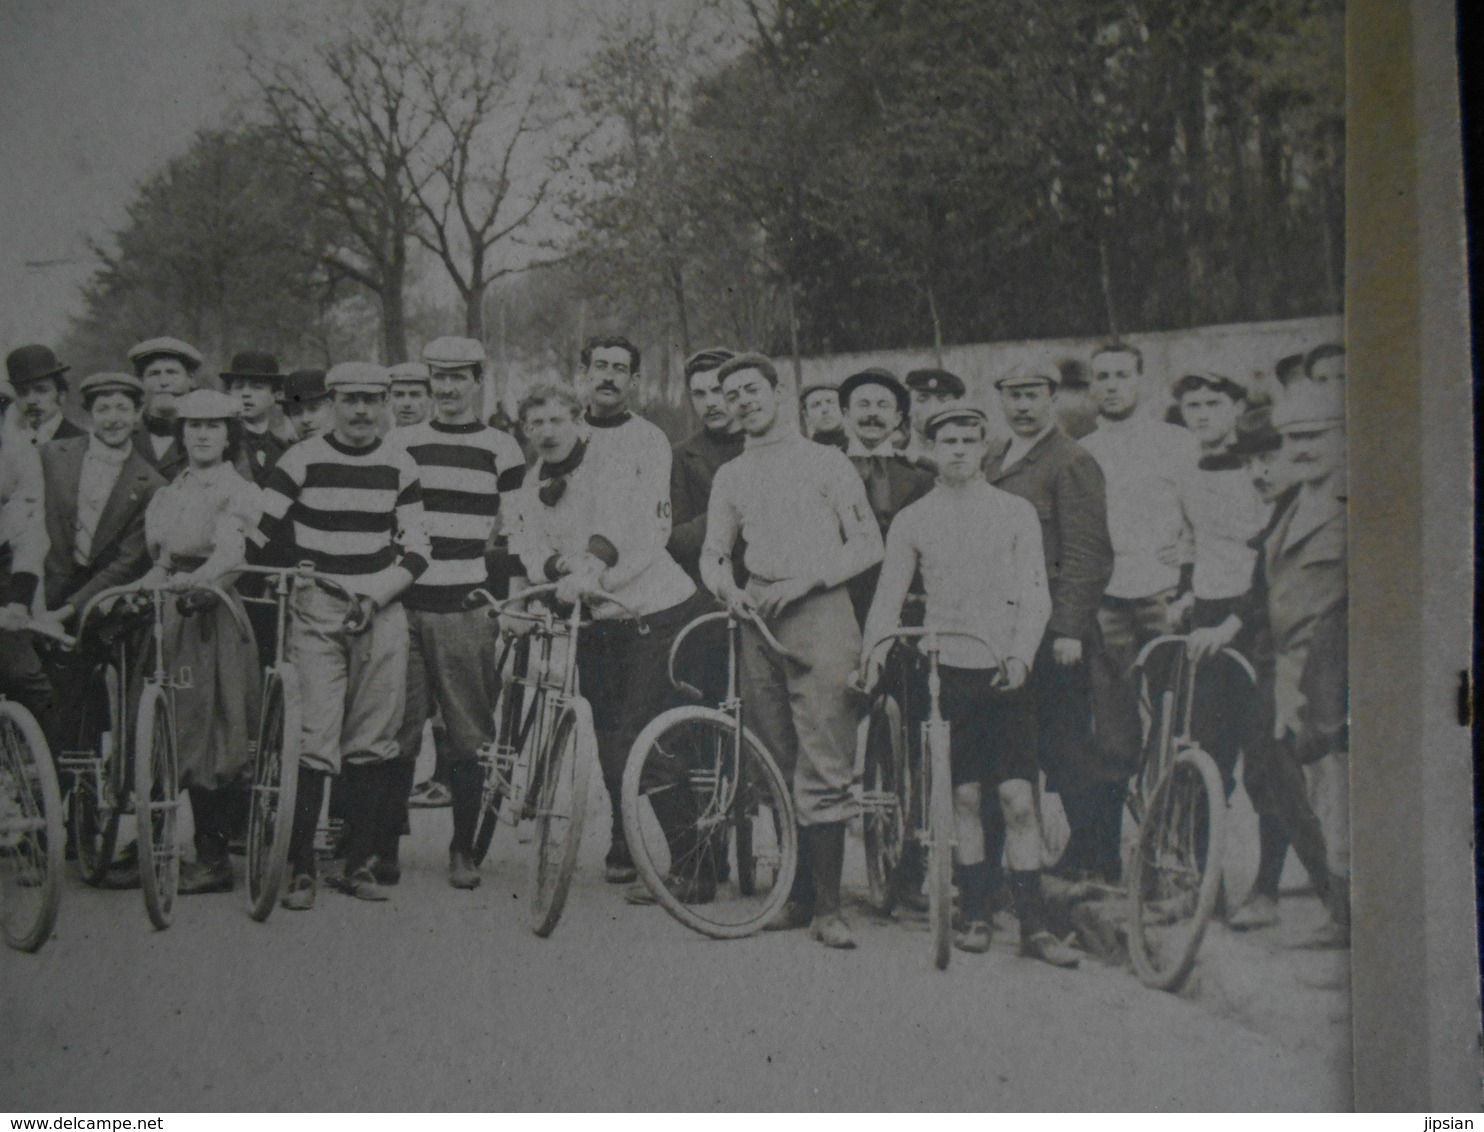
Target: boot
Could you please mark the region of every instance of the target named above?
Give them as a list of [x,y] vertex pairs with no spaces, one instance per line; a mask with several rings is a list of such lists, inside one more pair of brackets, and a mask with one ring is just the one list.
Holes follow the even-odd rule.
[[225,791],[193,786],[189,790],[195,833],[196,861],[181,870],[178,892],[184,895],[232,891],[234,879],[227,851]]
[[812,919],[815,900],[811,841],[807,828],[796,826],[796,836],[798,848],[797,866],[787,900],[776,917],[764,926],[764,931],[793,930],[808,927]]
[[811,843],[812,869],[815,894],[813,919],[809,929],[811,937],[828,947],[838,949],[852,949],[856,946],[849,926],[841,913],[840,887],[843,868],[845,825],[839,821],[810,827],[806,831]]
[[477,761],[470,759],[453,763],[449,768],[453,826],[450,849],[449,884],[456,889],[471,890],[480,885],[480,874],[473,862],[473,846],[483,789],[483,769]]
[[389,898],[387,891],[377,883],[369,866],[382,827],[384,799],[390,785],[388,774],[391,769],[389,762],[345,764],[340,781],[342,802],[345,808],[345,865],[342,875],[327,878],[327,883],[338,890],[363,900],[383,901]]
[[292,821],[289,862],[293,876],[288,890],[280,899],[281,906],[289,910],[308,910],[313,907],[317,889],[314,838],[324,797],[326,773],[301,766],[298,773],[296,800]]
[[1041,887],[1041,878],[1038,870],[1016,870],[1009,873],[1011,889],[1015,900],[1016,913],[1020,921],[1020,956],[1039,959],[1053,966],[1073,968],[1080,964],[1077,953],[1057,939],[1046,926]]

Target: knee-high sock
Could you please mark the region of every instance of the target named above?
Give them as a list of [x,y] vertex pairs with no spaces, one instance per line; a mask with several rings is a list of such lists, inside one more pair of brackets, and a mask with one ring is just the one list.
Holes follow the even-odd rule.
[[467,759],[450,764],[448,772],[449,784],[452,796],[452,835],[450,843],[450,853],[461,853],[472,856],[476,828],[479,816],[484,782],[483,768],[477,760]]
[[294,874],[314,876],[316,872],[314,850],[314,838],[324,797],[326,778],[325,772],[301,766],[298,775],[295,810],[291,817],[292,825],[290,852],[291,867]]
[[1256,878],[1253,885],[1253,892],[1277,900],[1281,875],[1289,848],[1289,837],[1281,822],[1271,815],[1259,815],[1259,842],[1260,854]]
[[816,917],[838,914],[841,905],[840,891],[843,868],[845,824],[839,821],[807,827],[806,832],[811,843],[811,860],[814,889],[814,913]]
[[385,764],[385,785],[374,848],[375,857],[385,862],[394,863],[398,860],[400,839],[405,829],[408,815],[408,802],[415,775],[415,760],[398,757]]
[[1040,872],[1036,870],[1012,870],[1009,874],[1009,882],[1014,901],[1016,915],[1019,920],[1022,939],[1027,939],[1045,928],[1044,914]]

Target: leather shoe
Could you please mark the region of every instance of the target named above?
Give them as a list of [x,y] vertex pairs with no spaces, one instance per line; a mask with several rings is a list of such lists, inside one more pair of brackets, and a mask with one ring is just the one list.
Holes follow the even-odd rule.
[[777,915],[763,927],[763,931],[779,931],[803,929],[810,926],[813,919],[812,910],[806,903],[790,900],[785,903]]
[[1256,930],[1276,925],[1280,920],[1279,909],[1276,901],[1267,895],[1252,894],[1229,916],[1227,926],[1236,931]]
[[384,887],[396,886],[400,883],[401,871],[400,864],[396,861],[385,861],[379,858],[374,858],[369,867],[377,883]]
[[839,913],[821,917],[815,917],[809,927],[809,937],[830,948],[846,950],[855,948],[856,944],[849,925]]
[[280,905],[286,909],[299,911],[311,909],[314,905],[317,889],[317,882],[315,878],[306,874],[301,874],[294,877],[288,891],[284,893],[280,900]]
[[374,875],[368,867],[363,866],[348,875],[326,876],[326,883],[337,890],[361,900],[375,902],[381,902],[389,899],[389,892],[376,882]]
[[1075,951],[1055,937],[1051,932],[1043,930],[1021,940],[1020,955],[1024,957],[1036,958],[1051,965],[1063,968],[1076,968],[1080,962],[1080,957]]
[[231,892],[234,887],[234,878],[230,862],[225,856],[215,861],[198,860],[182,869],[178,891],[183,895]]
[[968,923],[962,930],[956,930],[953,937],[953,947],[966,952],[983,954],[989,950],[991,943],[991,926],[987,921],[977,920]]
[[450,857],[448,880],[449,884],[456,889],[465,890],[473,890],[481,884],[481,875],[469,856],[462,852],[454,851]]

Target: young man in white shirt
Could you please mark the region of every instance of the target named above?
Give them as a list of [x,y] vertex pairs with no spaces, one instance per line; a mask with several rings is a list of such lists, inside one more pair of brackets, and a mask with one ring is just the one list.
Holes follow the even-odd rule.
[[[704,584],[729,607],[764,618],[781,644],[805,662],[795,668],[770,652],[755,629],[743,623],[741,668],[748,722],[790,779],[801,833],[799,867],[790,897],[773,928],[809,928],[813,938],[832,948],[854,948],[854,938],[839,908],[846,822],[858,812],[851,794],[858,714],[849,682],[859,660],[860,633],[845,583],[881,560],[883,542],[859,475],[841,451],[803,438],[782,411],[786,400],[771,361],[758,354],[743,354],[727,362],[718,373],[726,398],[748,439],[741,455],[718,470],[712,489],[700,568]],[[739,534],[745,545],[746,586],[736,584],[732,558]]]
[[1095,804],[1097,816],[1093,871],[1110,882],[1121,876],[1121,826],[1126,782],[1138,767],[1142,732],[1132,668],[1139,651],[1151,639],[1177,631],[1191,604],[1190,579],[1193,566],[1193,543],[1181,502],[1196,471],[1198,444],[1190,432],[1141,411],[1147,381],[1141,351],[1126,343],[1110,343],[1093,352],[1091,391],[1099,413],[1098,426],[1079,443],[1098,462],[1106,481],[1107,525],[1114,555],[1113,568],[1097,616],[1102,642],[1089,659],[1096,734],[1102,762]]
[[[1039,521],[1032,504],[988,484],[979,472],[987,451],[985,413],[972,406],[950,406],[933,413],[923,432],[938,472],[936,485],[925,497],[901,510],[888,534],[880,580],[863,635],[862,665],[870,660],[873,647],[897,626],[912,577],[920,570],[926,594],[925,626],[975,633],[989,647],[947,635],[940,643],[941,709],[950,727],[950,753],[954,791],[956,872],[966,926],[955,934],[955,946],[982,954],[990,945],[988,902],[991,873],[981,816],[981,799],[986,788],[996,791],[1005,822],[1010,885],[1021,927],[1021,952],[1057,966],[1075,967],[1078,958],[1046,929],[1040,883],[1041,848],[1033,785],[1037,775],[1036,708],[1025,686],[1051,612]],[[879,673],[867,670],[864,682],[873,686]]]

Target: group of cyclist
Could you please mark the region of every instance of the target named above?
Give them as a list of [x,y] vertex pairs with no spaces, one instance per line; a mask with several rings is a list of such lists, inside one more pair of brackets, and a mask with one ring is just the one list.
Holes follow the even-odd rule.
[[[1256,696],[1211,666],[1197,697],[1197,732],[1232,788],[1239,753],[1259,821],[1262,857],[1253,891],[1227,915],[1234,929],[1275,924],[1279,878],[1291,844],[1331,913],[1316,946],[1348,942],[1343,349],[1329,344],[1277,364],[1278,396],[1260,407],[1244,379],[1202,371],[1177,376],[1172,421],[1151,416],[1153,380],[1135,346],[1099,346],[1086,366],[1025,363],[994,380],[1008,440],[951,371],[868,369],[793,397],[768,357],[711,347],[685,360],[684,380],[701,428],[677,445],[632,409],[641,352],[624,337],[589,339],[574,384],[539,382],[521,396],[516,419],[479,417],[486,353],[473,338],[435,338],[415,362],[389,368],[359,361],[284,374],[271,353],[245,351],[220,375],[224,393],[197,386],[203,355],[177,338],[149,339],[128,352],[133,372],[93,374],[78,385],[87,430],[65,420],[66,368],[45,345],[12,351],[0,400],[22,406],[0,433],[0,535],[9,557],[0,628],[0,689],[33,710],[56,750],[65,746],[71,657],[35,648],[29,625],[70,632],[92,596],[132,579],[182,595],[165,611],[166,664],[193,672],[176,697],[182,780],[189,792],[197,850],[180,892],[230,891],[235,882],[227,845],[241,819],[240,785],[276,625],[240,599],[255,582],[241,568],[308,566],[329,584],[295,589],[282,642],[302,681],[302,740],[284,907],[312,909],[320,884],[314,841],[327,790],[343,825],[327,885],[378,902],[398,883],[410,800],[441,787],[452,811],[447,881],[458,890],[480,885],[474,845],[500,672],[498,635],[528,632],[531,621],[470,609],[470,594],[555,583],[554,601],[590,609],[576,658],[612,811],[604,878],[644,902],[619,809],[623,770],[636,736],[667,705],[669,648],[684,626],[720,605],[770,628],[788,662],[744,619],[740,663],[748,723],[791,782],[800,853],[792,889],[771,929],[799,928],[833,949],[856,945],[840,899],[863,697],[903,653],[875,648],[907,618],[972,634],[942,644],[942,710],[950,725],[959,949],[987,951],[996,898],[1007,889],[1025,955],[1071,967],[1078,954],[1047,927],[1036,784],[1059,794],[1071,836],[1049,871],[1062,878],[1119,881],[1124,793],[1144,751],[1133,658],[1154,637],[1185,631],[1195,659],[1235,646],[1264,676]],[[718,869],[665,881],[675,898],[699,905],[715,898]],[[437,784],[413,785],[426,723],[441,717]],[[684,814],[654,814],[674,837]]]

